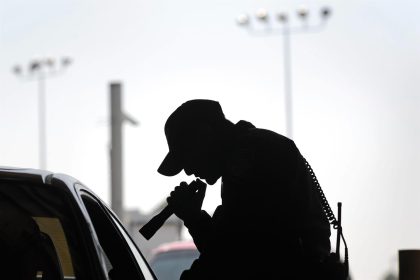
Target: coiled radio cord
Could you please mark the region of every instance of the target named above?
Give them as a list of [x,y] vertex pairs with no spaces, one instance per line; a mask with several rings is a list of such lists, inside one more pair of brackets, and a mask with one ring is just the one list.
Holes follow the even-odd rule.
[[[344,244],[345,250],[344,260],[346,271],[347,277],[349,272],[349,265],[348,250],[346,242],[342,232],[341,222],[341,218],[337,220],[333,212],[323,191],[312,168],[305,158],[302,156],[303,160],[318,194],[321,202],[322,208],[329,222],[338,232],[337,239],[342,238]],[[341,203],[339,203],[339,217],[341,217]],[[339,257],[339,249],[337,248],[338,259]]]

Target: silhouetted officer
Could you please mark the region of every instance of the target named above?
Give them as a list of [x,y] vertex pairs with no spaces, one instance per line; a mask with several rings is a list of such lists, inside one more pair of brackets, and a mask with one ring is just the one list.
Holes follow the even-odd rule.
[[201,254],[191,267],[182,274],[181,279],[309,279],[311,264],[321,262],[330,252],[330,227],[309,176],[302,156],[293,141],[272,131],[258,128],[246,121],[239,121],[236,125],[226,119],[219,103],[211,100],[191,100],[184,103],[170,115],[165,125],[165,133],[169,148],[169,152],[157,171],[165,176],[173,176],[184,170],[187,175],[194,175],[213,185],[221,178],[221,193],[222,203],[211,216],[201,209],[207,185],[194,181],[189,185],[183,182],[172,191],[167,201],[179,218],[183,220]]

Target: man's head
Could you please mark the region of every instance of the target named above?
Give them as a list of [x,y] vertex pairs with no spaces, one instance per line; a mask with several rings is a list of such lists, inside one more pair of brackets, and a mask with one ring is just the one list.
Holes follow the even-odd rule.
[[158,172],[167,176],[173,176],[179,173],[183,168],[187,175],[194,175],[206,180],[208,184],[214,184],[222,174],[220,161],[221,151],[221,141],[220,128],[224,126],[227,121],[220,105],[217,101],[198,99],[188,101],[179,106],[168,118],[165,125],[165,133],[169,148],[169,152],[160,166]]

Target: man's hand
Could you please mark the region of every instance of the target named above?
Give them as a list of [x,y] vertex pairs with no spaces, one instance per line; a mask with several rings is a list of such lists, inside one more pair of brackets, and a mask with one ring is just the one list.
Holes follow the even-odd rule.
[[205,195],[207,185],[203,182],[198,179],[194,181],[192,181],[189,186],[186,182],[181,182],[170,194],[167,200],[168,205],[172,208],[176,216],[177,216],[185,222],[187,223],[192,221],[198,218],[200,213],[203,202]]

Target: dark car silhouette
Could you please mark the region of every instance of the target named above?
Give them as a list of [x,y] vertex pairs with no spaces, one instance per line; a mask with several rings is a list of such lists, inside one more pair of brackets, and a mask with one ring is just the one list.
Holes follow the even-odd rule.
[[119,219],[105,203],[87,187],[71,176],[32,169],[0,168],[0,267],[1,279],[47,279],[110,280],[129,279],[156,280],[155,276],[144,257],[128,234]]

